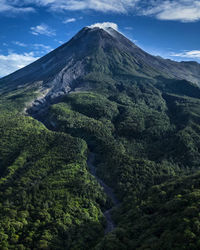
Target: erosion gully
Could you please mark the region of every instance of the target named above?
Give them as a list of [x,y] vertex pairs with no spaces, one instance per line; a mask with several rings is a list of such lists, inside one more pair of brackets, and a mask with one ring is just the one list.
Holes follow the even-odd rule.
[[119,204],[119,202],[114,193],[112,189],[101,180],[96,174],[96,168],[94,164],[95,162],[95,154],[93,153],[89,153],[87,162],[89,169],[91,173],[96,179],[101,186],[103,187],[104,191],[108,197],[112,200],[113,206],[113,207],[105,211],[104,213],[105,219],[106,217],[107,225],[105,230],[105,234],[106,234],[112,231],[115,227],[114,221],[112,219],[111,213],[114,207],[115,209]]

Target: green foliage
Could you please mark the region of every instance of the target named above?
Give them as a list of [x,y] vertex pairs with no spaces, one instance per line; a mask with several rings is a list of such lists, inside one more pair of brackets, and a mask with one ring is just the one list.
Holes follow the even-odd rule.
[[[200,187],[199,183],[200,173],[188,177],[174,178],[174,180],[161,185],[154,186],[147,191],[144,191],[142,196],[136,199],[132,196],[126,198],[126,200],[121,207],[115,214],[115,216],[118,221],[118,227],[122,228],[120,236],[117,230],[113,232],[113,238],[118,238],[114,241],[123,243],[121,249],[199,249],[199,240],[200,226],[199,219],[200,206],[199,208],[200,200]],[[109,239],[105,239],[101,244],[99,249],[103,249],[103,245],[109,244]],[[126,237],[126,242],[119,240],[124,237]]]
[[65,96],[64,101],[65,102],[70,104],[74,110],[87,116],[97,119],[103,118],[111,120],[118,115],[117,103],[109,101],[107,98],[101,95],[95,93],[87,92],[82,92],[81,94],[77,93],[72,94]]
[[[199,169],[200,151],[200,92],[198,87],[191,83],[162,77],[156,71],[125,52],[111,46],[99,48],[96,44],[90,51],[90,55],[84,59],[86,63],[85,70],[88,74],[72,83],[72,93],[59,99],[44,112],[43,121],[53,132],[34,119],[22,114],[39,93],[40,84],[19,86],[2,85],[0,93],[0,198],[0,249],[7,249],[134,249],[200,249],[198,237],[200,228],[199,217],[199,174],[191,175]],[[97,175],[113,188],[121,203],[113,213],[117,229],[104,237],[105,220],[102,213],[108,203],[102,189],[90,174],[86,163],[88,146],[96,155]]]
[[25,106],[29,106],[30,104],[39,94],[38,87],[39,89],[39,83],[37,83],[30,85],[14,86],[7,84],[0,85],[0,111],[5,113],[5,111],[10,112],[14,112],[16,113],[25,111]]
[[[191,91],[187,97],[184,91],[180,86],[175,87],[171,86],[164,88],[166,82],[163,82],[162,90],[152,83],[141,83],[128,81],[121,83],[112,83],[112,90],[107,88],[107,84],[101,81],[101,87],[97,95],[95,91],[73,93],[63,98],[61,103],[52,106],[48,115],[48,124],[60,131],[69,133],[74,136],[84,138],[90,147],[97,155],[97,174],[107,183],[112,186],[122,202],[121,208],[116,209],[114,216],[117,225],[116,230],[105,237],[97,244],[95,249],[198,249],[199,243],[197,235],[199,231],[193,228],[198,227],[198,206],[195,202],[185,201],[188,194],[193,191],[192,177],[184,177],[176,182],[177,176],[189,174],[199,169],[200,149],[199,125],[200,117],[200,105],[199,100],[191,96]],[[189,186],[185,187],[184,180],[188,181]],[[175,182],[170,182],[171,178]],[[167,188],[171,185],[171,190]],[[185,194],[183,198],[179,199]]]
[[45,128],[42,124],[31,118],[20,115],[2,113],[0,117],[0,157],[1,165],[0,174],[0,249],[7,249],[80,249],[80,246],[85,245],[85,249],[90,249],[97,241],[100,236],[103,236],[103,217],[99,206],[97,202],[103,206],[106,200],[101,188],[97,184],[93,177],[87,172],[86,158],[87,146],[83,140],[74,138],[64,133],[51,132]]
[[97,120],[93,118],[91,118],[80,113],[72,110],[70,106],[64,103],[58,103],[60,104],[53,105],[50,110],[49,117],[49,124],[53,127],[61,131],[69,133],[73,135],[74,136],[82,138],[87,140],[87,142],[100,141],[103,137],[106,141],[107,140],[112,137],[112,132],[114,128],[112,123],[108,120],[104,118]]

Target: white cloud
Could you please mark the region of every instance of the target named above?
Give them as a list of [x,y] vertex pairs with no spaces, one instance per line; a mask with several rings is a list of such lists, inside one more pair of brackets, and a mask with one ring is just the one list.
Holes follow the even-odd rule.
[[21,47],[27,47],[27,44],[17,41],[13,41],[12,43]]
[[143,9],[141,7],[141,14],[146,15],[154,16],[158,19],[163,20],[170,20],[186,22],[192,22],[200,20],[200,1],[196,0],[174,0],[176,1],[168,0],[160,0],[154,1],[156,0],[151,0],[147,6],[147,7]]
[[192,22],[200,20],[200,0],[116,0],[53,0],[0,0],[0,12],[14,13],[29,12],[34,11],[34,8],[29,6],[44,7],[51,11],[77,11],[92,10],[107,13],[131,13],[137,15],[143,15],[155,17],[161,20],[170,20],[186,22]]
[[96,23],[87,27],[92,28],[93,28],[97,27],[102,29],[106,29],[110,27],[116,30],[118,30],[118,25],[116,23],[108,22],[105,22],[101,23]]
[[41,49],[45,51],[45,52],[49,52],[52,51],[52,47],[47,45],[41,44],[33,44],[33,47],[38,50]]
[[113,0],[86,0],[82,1],[78,0],[70,0],[68,1],[62,1],[66,3],[64,4],[63,2],[63,8],[67,9],[68,10],[80,10],[89,9],[104,12],[110,12],[123,13],[127,13],[129,9],[134,7],[137,0],[117,0],[119,1]]
[[55,31],[51,29],[48,25],[44,24],[40,24],[42,25],[38,25],[34,27],[29,28],[31,29],[31,33],[34,35],[43,35],[50,36],[54,36],[56,35]]
[[76,22],[76,18],[69,18],[63,21],[64,24],[75,22]]
[[190,51],[186,51],[179,53],[171,53],[170,55],[174,57],[180,57],[187,58],[200,59],[200,50],[194,50]]
[[104,12],[106,12],[127,13],[129,9],[134,7],[135,5],[139,0],[117,0],[119,1],[113,0],[25,0],[21,1],[25,4],[30,3],[41,6],[45,6],[49,8],[53,11],[57,11],[70,10],[74,11],[83,10],[92,10]]
[[14,1],[13,2],[6,0],[0,0],[0,13],[6,13],[11,14],[15,13],[16,14],[20,13],[33,12],[35,11],[34,8],[30,7],[21,7],[21,6],[16,4],[15,6]]
[[50,52],[52,49],[52,47],[48,45],[40,44],[39,43],[31,44],[28,45],[24,43],[22,43],[18,41],[13,41],[12,43],[21,47],[26,47],[28,46],[34,49],[38,50],[42,50],[44,52]]
[[126,27],[123,29],[127,30],[131,30],[129,31],[133,30],[133,27]]
[[11,73],[21,68],[22,68],[27,65],[38,59],[38,57],[35,57],[33,52],[31,52],[29,53],[20,54],[14,53],[10,53],[7,55],[1,55],[0,53],[0,77],[2,77]]
[[64,44],[65,42],[61,40],[55,39],[54,40],[54,41],[60,44]]

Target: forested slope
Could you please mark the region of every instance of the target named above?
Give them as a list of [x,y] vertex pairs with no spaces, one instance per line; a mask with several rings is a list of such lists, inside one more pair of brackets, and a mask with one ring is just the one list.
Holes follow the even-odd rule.
[[[198,201],[195,205],[195,201],[188,198],[193,191],[198,193],[198,187],[194,190],[193,177],[179,179],[179,176],[189,175],[199,170],[200,149],[199,122],[200,101],[197,97],[200,90],[188,82],[184,82],[186,88],[191,88],[192,92],[187,95],[179,87],[179,82],[174,82],[174,94],[168,86],[168,79],[164,88],[159,80],[156,85],[150,84],[143,85],[137,84],[132,86],[132,92],[129,84],[123,86],[123,91],[116,93],[105,94],[104,90],[102,95],[100,90],[92,92],[73,93],[63,98],[61,102],[51,107],[48,113],[46,123],[53,129],[67,133],[85,140],[91,149],[99,156],[97,169],[99,176],[114,188],[122,202],[121,208],[116,212],[114,217],[118,226],[114,232],[108,235],[96,249],[146,249],[146,247],[153,249],[194,249],[198,249],[198,240],[191,240],[189,234],[199,235],[193,223],[198,220],[198,216],[190,220],[190,215],[184,216],[184,211],[194,206],[198,209]],[[181,210],[176,207],[176,196],[183,193],[186,195],[187,202],[180,202]],[[166,185],[166,198],[161,201],[159,194]],[[163,211],[162,206],[167,207],[169,202],[173,208],[169,211]],[[154,230],[161,230],[160,227],[164,228],[162,232],[154,237]],[[168,186],[178,192],[171,195]],[[153,212],[149,211],[149,201],[150,199]],[[150,218],[146,223],[145,211]],[[181,220],[186,220],[190,225],[182,223]],[[178,227],[171,230],[175,222]],[[179,241],[175,242],[176,237],[180,237]],[[198,182],[198,174],[194,181]],[[185,188],[184,179],[188,183]],[[143,213],[145,218],[140,218]],[[180,241],[182,236],[185,241]],[[159,190],[155,196],[155,190]],[[162,217],[166,217],[166,222]],[[137,239],[141,236],[141,241]],[[177,191],[176,184],[179,188]]]
[[79,249],[84,245],[86,249],[90,249],[104,234],[104,221],[100,206],[104,207],[106,202],[106,198],[100,187],[88,171],[86,162],[87,156],[87,145],[83,140],[75,138],[63,133],[52,132],[48,130],[40,123],[33,119],[14,112],[9,114],[1,112],[0,119],[0,160],[1,164],[0,171],[1,175],[0,182],[0,249]]

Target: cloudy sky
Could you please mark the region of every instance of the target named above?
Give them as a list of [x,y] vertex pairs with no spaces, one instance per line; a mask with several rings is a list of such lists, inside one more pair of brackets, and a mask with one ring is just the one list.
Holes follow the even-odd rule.
[[28,64],[49,52],[68,40],[83,27],[98,23],[110,22],[112,26],[121,32],[143,49],[152,54],[175,60],[182,61],[188,60],[200,62],[200,0],[0,0],[0,21],[1,25],[0,40],[0,77],[8,74]]

